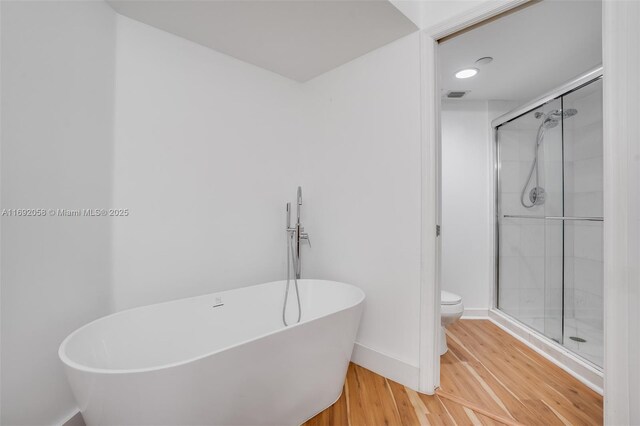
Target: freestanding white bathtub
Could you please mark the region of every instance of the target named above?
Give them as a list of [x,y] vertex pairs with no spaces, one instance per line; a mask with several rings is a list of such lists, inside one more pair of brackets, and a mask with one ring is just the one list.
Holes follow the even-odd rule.
[[[284,327],[281,319],[285,281],[275,282],[127,310],[97,320],[75,331],[64,340],[59,349],[59,355],[64,364],[69,382],[86,423],[92,425],[294,425],[303,422],[334,403],[340,396],[351,355],[365,296],[357,287],[337,282],[314,280],[299,280],[303,312],[301,324]],[[294,321],[298,313],[293,290],[289,298],[288,321]]]

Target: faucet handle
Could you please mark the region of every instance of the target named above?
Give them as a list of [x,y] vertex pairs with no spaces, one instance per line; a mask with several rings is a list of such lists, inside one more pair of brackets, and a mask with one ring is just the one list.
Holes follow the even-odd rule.
[[306,240],[308,243],[311,248],[311,243],[310,239],[309,234],[305,232],[301,232],[300,235],[300,240]]

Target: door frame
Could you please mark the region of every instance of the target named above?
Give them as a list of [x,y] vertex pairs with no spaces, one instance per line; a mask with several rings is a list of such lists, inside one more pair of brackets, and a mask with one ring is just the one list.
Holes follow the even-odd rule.
[[440,88],[438,82],[438,60],[437,56],[438,40],[489,20],[525,4],[540,0],[501,0],[497,2],[486,2],[471,10],[420,32],[420,65],[421,91],[420,95],[421,113],[421,202],[422,216],[421,239],[421,277],[419,367],[419,391],[428,394],[434,394],[440,383],[440,357],[438,345],[440,329],[440,258],[441,245],[440,239],[436,234],[436,227],[440,227],[441,207],[441,143],[440,120],[441,107]]
[[605,362],[604,389],[605,424],[640,424],[640,418],[640,329],[640,119],[640,81],[637,76],[640,65],[640,26],[640,2],[605,0],[603,4],[603,64],[605,73],[603,94],[604,132],[604,295]]

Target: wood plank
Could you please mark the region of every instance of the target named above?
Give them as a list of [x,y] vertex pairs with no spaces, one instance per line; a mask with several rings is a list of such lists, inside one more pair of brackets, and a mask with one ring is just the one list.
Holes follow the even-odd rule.
[[384,378],[352,363],[352,377],[354,380],[350,381],[349,388],[354,388],[349,395],[351,415],[350,422],[351,426],[378,425],[396,425],[401,424],[400,417],[395,408],[395,405],[391,397]]
[[496,375],[511,391],[520,395],[522,399],[541,399],[558,411],[573,423],[586,424],[602,423],[602,397],[581,383],[564,371],[503,331],[498,327],[487,321],[479,321],[487,324],[469,324],[473,321],[459,321],[460,323],[453,331],[458,340],[464,340],[464,345],[480,359],[484,365]]
[[[470,352],[476,353],[486,367],[502,377],[511,381],[515,386],[520,385],[520,390],[532,394],[544,392],[538,385],[542,383],[553,387],[561,395],[574,403],[593,403],[597,404],[601,402],[601,397],[559,368],[514,339],[513,345],[505,344],[499,337],[508,338],[512,337],[491,323],[489,327],[495,327],[495,331],[504,336],[494,336],[493,347],[487,348],[485,343],[489,335],[486,329],[479,328],[474,325],[464,324],[460,327],[476,327],[469,332],[463,329],[464,337],[464,345],[470,348]],[[512,346],[523,345],[517,352]],[[580,395],[576,398],[576,388],[580,388]],[[523,356],[521,352],[525,352],[528,356]],[[509,386],[512,390],[514,386]]]
[[[534,424],[540,420],[535,412],[530,411],[512,391],[490,371],[465,347],[460,345],[464,345],[454,335],[450,335],[449,346],[454,351],[465,351],[468,355],[469,365],[482,380],[491,388],[495,395],[501,402],[501,408],[506,409],[512,418],[524,424]],[[443,390],[448,391],[444,387]]]
[[421,394],[354,364],[349,367],[342,396],[336,403],[307,422],[307,426],[447,425],[460,426],[474,425],[499,426],[530,425],[602,425],[602,397],[489,321],[477,320],[461,320],[447,328],[449,352],[441,358],[441,387],[435,395]]
[[[470,357],[466,357],[462,351],[453,344],[449,351],[446,355],[452,357],[459,361],[454,364],[443,368],[441,376],[451,378],[452,381],[445,380],[442,384],[441,389],[446,392],[450,392],[463,398],[474,402],[485,409],[512,419],[513,420],[512,416],[501,399],[496,394],[497,389],[494,391],[469,363]],[[457,382],[455,388],[452,387],[453,382]],[[461,358],[469,360],[464,362],[460,361]],[[460,357],[455,355],[460,353]],[[460,371],[454,371],[455,368]]]
[[473,422],[468,416],[464,409],[465,407],[451,400],[445,399],[439,397],[438,399],[446,409],[453,421],[455,425],[460,426],[473,426]]
[[347,396],[349,411],[349,423],[351,426],[366,425],[368,420],[367,417],[367,407],[365,406],[365,402],[360,395],[364,393],[365,389],[363,388],[364,384],[361,384],[358,376],[356,372],[356,368],[355,364],[350,364],[347,374],[347,379],[346,377],[347,384],[346,389],[348,389]]
[[493,419],[476,412],[476,416],[479,418],[483,425],[484,426],[508,426],[503,423],[501,423]]
[[455,421],[443,403],[437,395],[431,395],[419,394],[419,397],[427,409],[428,413],[427,417],[428,417],[430,423],[436,425],[456,425]]
[[343,388],[343,391],[339,399],[331,406],[307,421],[304,425],[313,426],[338,425],[349,426],[349,419],[347,407],[346,389]]
[[401,424],[406,425],[418,425],[423,426],[429,424],[427,417],[427,411],[420,406],[416,407],[416,403],[412,402],[413,396],[410,398],[408,391],[405,387],[391,380],[387,379],[390,388],[400,416]]
[[510,418],[495,413],[487,410],[480,406],[472,402],[465,400],[462,398],[442,391],[438,391],[437,394],[440,398],[443,398],[455,403],[465,408],[467,408],[491,418],[502,423],[512,426],[523,426],[519,423]]
[[553,411],[541,400],[523,400],[523,403],[528,407],[534,412],[538,414],[541,421],[544,421],[545,424],[551,426],[557,425],[562,426],[565,424],[560,417]]

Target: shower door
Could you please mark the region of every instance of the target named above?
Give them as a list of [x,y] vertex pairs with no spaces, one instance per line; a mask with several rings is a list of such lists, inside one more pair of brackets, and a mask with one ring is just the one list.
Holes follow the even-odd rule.
[[563,236],[562,221],[548,218],[562,217],[563,201],[563,172],[562,126],[558,125],[541,128],[543,117],[553,111],[561,109],[561,100],[557,99],[498,127],[499,173],[499,265],[498,308],[532,328],[558,342],[562,342],[563,272]]
[[565,151],[564,196],[564,215],[573,219],[564,222],[564,257],[565,265],[564,288],[564,346],[586,359],[599,366],[603,365],[603,289],[604,273],[603,250],[603,175],[602,80],[598,80],[586,86],[563,96],[564,109],[574,109],[578,112],[575,117],[564,121],[563,134]]
[[603,273],[602,248],[602,80],[598,79],[565,93],[496,127],[498,177],[497,218],[498,267],[497,272],[497,307],[511,317],[564,346],[597,366],[602,366],[603,306],[602,293]]

